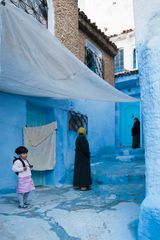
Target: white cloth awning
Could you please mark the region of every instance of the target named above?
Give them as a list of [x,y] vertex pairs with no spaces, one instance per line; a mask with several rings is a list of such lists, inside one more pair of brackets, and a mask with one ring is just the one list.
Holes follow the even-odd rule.
[[0,91],[22,95],[42,97],[61,98],[89,99],[122,102],[127,102],[136,101],[136,99],[130,97],[117,90],[90,70],[81,62],[66,48],[61,44],[59,40],[55,37],[34,18],[12,4],[6,3],[5,7],[0,3],[0,86]]

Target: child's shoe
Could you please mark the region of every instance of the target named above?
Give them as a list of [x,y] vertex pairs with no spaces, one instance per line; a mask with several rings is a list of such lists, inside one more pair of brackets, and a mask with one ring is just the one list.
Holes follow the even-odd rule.
[[24,202],[24,206],[28,206],[29,208],[30,204],[31,203],[26,202],[25,204]]
[[19,204],[19,208],[22,209],[28,209],[28,206],[25,205],[21,206]]

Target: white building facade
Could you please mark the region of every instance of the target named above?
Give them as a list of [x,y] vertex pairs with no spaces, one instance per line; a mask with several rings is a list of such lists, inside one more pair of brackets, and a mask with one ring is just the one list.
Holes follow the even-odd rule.
[[[137,64],[137,53],[135,45],[135,35],[134,30],[130,29],[128,30],[124,30],[121,34],[117,34],[110,36],[110,40],[116,44],[119,49],[114,61],[115,65],[115,87],[121,91],[133,97],[140,98],[139,78]],[[139,119],[142,125],[142,120],[140,112],[140,102],[133,103],[116,103],[116,134],[115,138],[117,147],[132,147],[132,139],[131,130],[133,126],[133,121],[135,117]],[[143,147],[143,138],[142,127],[141,128],[141,147]]]
[[110,38],[112,42],[114,42],[117,46],[119,50],[119,52],[117,56],[115,58],[115,72],[118,72],[129,71],[137,69],[137,59],[136,54],[135,39],[135,35],[134,30],[131,29],[129,30],[124,31],[120,34],[111,36]]
[[141,206],[140,220],[139,225],[139,240],[156,240],[160,239],[160,143],[160,74],[159,68],[160,62],[160,27],[159,29],[160,21],[160,0],[148,0],[147,2],[144,0],[134,0],[135,27],[136,33],[136,43],[138,50],[138,59],[140,78],[141,99],[142,105],[142,112],[144,120],[144,134],[145,150],[146,172],[146,197]]

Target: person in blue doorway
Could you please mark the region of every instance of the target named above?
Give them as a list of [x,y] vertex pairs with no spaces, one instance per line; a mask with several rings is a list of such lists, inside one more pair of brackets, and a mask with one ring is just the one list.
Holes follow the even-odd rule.
[[28,163],[27,156],[28,150],[26,147],[22,146],[21,146],[17,148],[16,148],[15,152],[18,156],[18,158],[15,158],[13,162],[12,170],[18,175],[18,180],[17,189],[19,204],[19,208],[23,209],[27,209],[29,207],[28,198],[30,191],[34,190],[35,189],[33,181],[31,175],[31,170],[33,166]]
[[133,149],[140,148],[140,122],[138,118],[134,118],[134,123],[132,129],[132,147]]
[[75,153],[74,173],[73,180],[73,185],[74,187],[80,189],[78,190],[84,191],[89,190],[91,185],[91,176],[90,157],[90,153],[89,144],[86,137],[86,129],[82,127],[81,126],[78,130],[78,134],[79,134],[76,140]]

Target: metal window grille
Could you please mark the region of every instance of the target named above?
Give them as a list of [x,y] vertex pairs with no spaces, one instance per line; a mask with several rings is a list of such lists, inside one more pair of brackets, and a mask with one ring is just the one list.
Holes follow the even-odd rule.
[[88,67],[89,68],[98,75],[102,78],[104,78],[104,66],[103,61],[101,57],[97,56],[98,55],[89,48],[90,47],[85,47],[85,63]]
[[24,10],[27,14],[31,15],[37,19],[41,24],[48,26],[48,11],[47,0],[11,0],[9,1],[15,5],[15,6]]
[[77,131],[79,129],[77,128],[84,127],[87,131],[88,127],[88,118],[87,116],[77,112],[71,111],[69,113],[69,130]]

